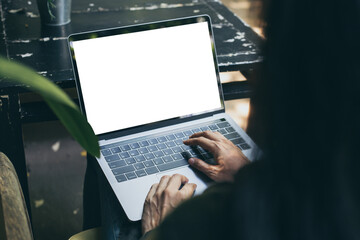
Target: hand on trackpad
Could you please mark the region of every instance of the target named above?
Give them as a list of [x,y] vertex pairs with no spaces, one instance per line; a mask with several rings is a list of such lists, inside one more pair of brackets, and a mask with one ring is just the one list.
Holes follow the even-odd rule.
[[207,177],[203,174],[198,172],[199,173],[195,173],[189,166],[185,166],[187,167],[184,167],[161,173],[160,173],[156,175],[159,181],[160,181],[162,176],[166,175],[171,176],[174,174],[179,174],[183,175],[187,177],[189,181],[187,182],[191,183],[195,183],[197,186],[195,193],[195,195],[201,194],[208,186],[210,184],[213,182]]

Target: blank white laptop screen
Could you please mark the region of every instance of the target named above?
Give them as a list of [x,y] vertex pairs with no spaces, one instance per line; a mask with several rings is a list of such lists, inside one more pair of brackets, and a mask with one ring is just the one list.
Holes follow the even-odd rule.
[[77,69],[82,91],[87,118],[94,130],[95,134],[100,134],[168,119],[202,113],[222,108],[215,65],[212,53],[212,45],[209,35],[207,22],[199,22],[190,24],[132,33],[76,41],[72,42],[76,59]]

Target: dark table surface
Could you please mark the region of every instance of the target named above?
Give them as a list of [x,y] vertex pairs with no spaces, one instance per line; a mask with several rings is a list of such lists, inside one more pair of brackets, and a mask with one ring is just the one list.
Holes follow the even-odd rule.
[[[248,26],[232,13],[220,1],[202,0],[182,0],[181,2],[173,0],[153,0],[149,1],[141,0],[94,0],[90,1],[80,0],[73,0],[71,16],[71,23],[61,27],[46,27],[41,25],[36,0],[1,0],[0,49],[0,54],[10,59],[24,63],[62,87],[74,87],[74,78],[67,45],[67,36],[72,33],[122,26],[202,14],[208,14],[212,20],[219,65],[221,71],[245,70],[254,68],[263,60],[258,47],[262,39]],[[21,85],[7,82],[0,78],[0,93],[21,92]]]

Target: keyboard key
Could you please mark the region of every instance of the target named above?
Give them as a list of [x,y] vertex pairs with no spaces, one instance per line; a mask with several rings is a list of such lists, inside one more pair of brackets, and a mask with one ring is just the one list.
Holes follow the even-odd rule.
[[126,162],[123,160],[119,160],[121,161],[110,162],[109,165],[110,168],[116,168],[126,166]]
[[236,145],[239,144],[245,143],[245,140],[244,139],[240,137],[241,138],[232,139],[231,142]]
[[174,151],[172,152],[177,153],[181,153],[183,151],[181,147],[175,147],[171,149]]
[[251,148],[251,146],[246,143],[242,144],[240,146],[242,150],[246,150]]
[[173,142],[167,142],[166,145],[167,147],[172,148],[173,147],[177,145]]
[[155,146],[149,146],[148,149],[150,152],[153,152],[158,150],[159,149]]
[[146,167],[150,167],[154,166],[154,164],[152,160],[148,160],[150,161],[145,161],[144,164]]
[[168,147],[163,143],[161,143],[157,145],[158,149],[161,150],[165,149]]
[[173,151],[170,149],[167,149],[163,150],[163,152],[165,155],[169,155],[173,154]]
[[119,147],[114,147],[116,148],[112,148],[111,151],[114,153],[120,153],[121,151]]
[[203,131],[207,131],[211,129],[210,128],[206,126],[204,127],[199,128]]
[[172,156],[172,157],[175,161],[184,159],[184,157],[180,154],[175,154],[173,155]]
[[215,125],[209,125],[208,128],[209,126],[210,130],[214,131],[218,129],[219,128]]
[[227,134],[227,131],[224,129],[218,129],[217,131],[221,133],[223,135]]
[[116,176],[117,181],[120,182],[127,181],[127,177],[126,179],[125,175],[121,174],[123,175],[120,175]]
[[161,143],[163,143],[167,141],[168,140],[164,137],[160,137],[156,139]]
[[219,128],[224,128],[232,126],[227,122],[224,122],[216,124]]
[[169,135],[165,137],[170,141],[174,140],[177,138],[172,134]]
[[137,178],[136,174],[134,172],[130,172],[130,173],[125,174],[128,180],[134,179]]
[[186,145],[181,146],[182,150],[185,151],[192,150],[193,148],[193,147]]
[[225,128],[227,132],[231,133],[236,131],[235,130],[233,127],[228,127],[226,128]]
[[119,161],[110,162],[109,165],[109,166],[111,169],[121,167],[126,166],[126,162],[123,160],[121,160]]
[[103,150],[111,148],[108,146],[110,145],[102,145],[104,146],[100,146],[100,150]]
[[146,168],[145,171],[146,171],[148,175],[153,174],[159,172],[159,170],[154,166],[155,167]]
[[151,145],[158,144],[158,141],[155,139],[150,139],[149,141]]
[[130,146],[128,145],[124,145],[120,146],[120,147],[122,151],[126,151],[130,150]]
[[183,159],[189,160],[191,158],[191,154],[187,152],[182,152],[181,155],[185,158]]
[[141,162],[146,160],[144,156],[142,155],[138,155],[140,156],[136,156],[135,159],[137,162]]
[[188,151],[191,155],[191,156],[195,157],[199,157],[201,155],[200,152],[195,149],[192,149]]
[[149,146],[149,142],[145,140],[143,141],[142,141],[138,144],[142,147],[144,147]]
[[177,138],[182,138],[186,136],[182,133],[180,132],[178,133],[176,133],[175,136]]
[[198,152],[196,152],[192,149],[191,149],[187,152],[191,154],[191,156],[194,156],[198,154]]
[[136,163],[136,160],[133,158],[128,158],[125,160],[128,165],[135,163]]
[[200,132],[202,131],[198,128],[196,128],[191,130],[193,131],[191,132],[196,133]]
[[178,145],[183,145],[183,140],[181,139],[177,139],[176,141],[175,139],[175,144]]
[[137,170],[139,170],[145,168],[144,164],[140,162],[141,163],[137,163],[133,165],[136,169]]
[[125,159],[130,157],[129,153],[125,152],[122,152],[118,154],[120,155],[122,159]]
[[189,130],[183,132],[185,136],[191,136],[193,133]]
[[134,149],[140,148],[140,145],[137,143],[134,143],[130,144],[130,146],[133,150]]
[[147,148],[143,147],[145,148],[141,148],[138,150],[140,153],[141,154],[145,154],[149,152]]
[[164,163],[164,161],[160,158],[156,158],[158,159],[153,160],[156,165],[159,165]]
[[164,171],[172,169],[178,167],[188,165],[188,162],[184,159],[181,160],[172,162],[166,164],[158,165],[158,167],[160,171]]
[[104,149],[106,150],[101,150],[101,152],[104,157],[107,156],[112,155],[112,152],[108,149]]
[[164,156],[163,159],[165,163],[172,162],[173,160],[171,156]]
[[147,175],[145,171],[143,170],[139,170],[135,172],[138,177],[142,177]]
[[127,173],[135,170],[135,168],[131,165],[127,166],[125,166],[120,168],[114,169],[112,171],[114,175],[117,175]]
[[144,155],[147,160],[150,160],[155,158],[154,154],[150,153]]
[[105,159],[108,163],[109,162],[119,160],[120,158],[118,154],[114,154],[116,155],[106,156]]
[[226,138],[230,140],[231,139],[238,138],[241,136],[237,133],[235,132],[233,133],[232,133],[224,135]]
[[156,151],[158,152],[154,152],[155,157],[159,158],[160,157],[164,156],[164,153],[161,151]]
[[141,154],[136,150],[131,150],[133,151],[129,151],[130,156],[136,156]]

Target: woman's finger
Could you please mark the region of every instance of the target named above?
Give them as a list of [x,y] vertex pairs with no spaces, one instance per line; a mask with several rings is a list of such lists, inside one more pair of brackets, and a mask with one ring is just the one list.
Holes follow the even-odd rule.
[[195,133],[188,138],[191,138],[204,137],[211,140],[215,140],[214,141],[218,139],[219,138],[218,134],[216,134],[217,132],[208,131],[205,131],[201,132]]
[[186,199],[187,198],[191,197],[194,193],[196,189],[197,185],[194,183],[186,183],[181,189],[180,191],[183,195]]
[[200,159],[196,158],[190,158],[188,161],[191,166],[197,169],[202,172],[210,178],[214,180],[216,179],[216,175],[218,172],[217,170],[216,172],[217,166],[211,165],[207,163]]
[[188,178],[183,175],[179,174],[174,174],[170,179],[167,187],[168,189],[176,191],[180,189],[180,187],[188,182]]
[[155,193],[159,199],[159,201],[162,193],[165,189],[166,188],[171,177],[167,175],[163,176],[162,177],[157,188]]
[[211,152],[215,152],[217,150],[216,143],[214,141],[204,137],[198,137],[194,138],[190,138],[187,140],[183,140],[184,144],[188,145],[192,145],[193,146],[198,145],[207,150]]
[[157,189],[159,184],[157,183],[156,183],[152,185],[149,191],[145,200],[145,203],[150,203],[151,198],[153,197]]

